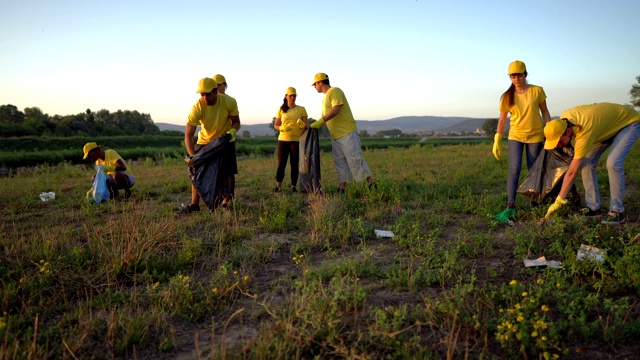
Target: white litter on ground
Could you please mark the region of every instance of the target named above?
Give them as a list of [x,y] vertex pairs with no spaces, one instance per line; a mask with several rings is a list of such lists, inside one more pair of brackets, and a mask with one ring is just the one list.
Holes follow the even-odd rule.
[[55,192],[43,192],[39,194],[40,199],[44,202],[47,202],[55,199]]
[[589,245],[581,244],[581,245],[577,252],[576,260],[581,260],[586,259],[598,262],[604,262],[606,253],[606,251],[597,248]]
[[375,233],[378,238],[393,238],[394,234],[392,231],[382,230],[377,230],[376,228]]
[[551,260],[547,261],[545,257],[543,256],[534,260],[528,259],[524,259],[524,263],[525,267],[530,267],[547,266],[551,268],[561,269],[562,267],[561,262],[559,261],[555,261]]

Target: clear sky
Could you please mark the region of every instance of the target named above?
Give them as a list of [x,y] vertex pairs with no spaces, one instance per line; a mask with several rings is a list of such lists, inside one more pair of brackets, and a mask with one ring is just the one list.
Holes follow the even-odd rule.
[[328,73],[332,85],[343,89],[357,120],[381,120],[401,116],[424,115],[498,118],[498,97],[510,85],[506,66],[517,58],[527,64],[529,82],[544,87],[552,116],[577,105],[604,101],[630,103],[629,91],[640,71],[640,32],[638,28],[639,0],[548,0],[528,1],[476,0],[326,0],[322,1],[246,0],[212,1],[72,0],[0,0],[0,104],[12,104],[21,109],[37,106],[50,115],[70,115],[90,110],[135,110],[150,114],[154,122],[183,123],[199,95],[195,93],[199,79],[222,73],[230,84],[227,93],[237,99],[242,123],[269,123],[282,102],[287,86],[298,88],[298,104],[306,107],[310,117],[319,118],[322,98],[310,85],[316,72]]

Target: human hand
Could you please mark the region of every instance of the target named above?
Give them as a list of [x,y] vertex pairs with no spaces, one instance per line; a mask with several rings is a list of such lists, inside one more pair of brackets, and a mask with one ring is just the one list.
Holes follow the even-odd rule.
[[551,215],[555,213],[559,210],[564,206],[568,204],[568,201],[559,196],[558,196],[555,201],[549,208],[546,215],[545,216],[546,219],[550,218]]
[[186,155],[184,159],[184,160],[187,164],[189,166],[193,166],[193,160],[191,159],[194,157],[190,155]]
[[499,161],[501,156],[501,150],[500,146],[502,138],[502,134],[498,133],[496,133],[494,137],[493,149],[492,150],[493,153],[495,158]]
[[314,129],[318,129],[325,125],[325,120],[322,118],[320,118],[320,119],[310,125],[310,127]]
[[280,132],[288,132],[290,129],[290,127],[286,125],[282,124],[284,125],[280,125]]
[[236,139],[236,134],[237,130],[234,128],[232,128],[226,133],[231,135],[231,138],[230,142],[234,142]]
[[308,125],[301,119],[299,119],[296,121],[296,125],[300,128],[304,128]]

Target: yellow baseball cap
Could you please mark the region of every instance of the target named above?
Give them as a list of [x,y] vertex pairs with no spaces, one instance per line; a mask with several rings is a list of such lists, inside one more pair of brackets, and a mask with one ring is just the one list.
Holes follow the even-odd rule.
[[324,73],[317,73],[314,78],[314,80],[311,86],[314,86],[317,82],[325,80],[328,80],[328,75]]
[[293,87],[288,87],[285,93],[285,95],[296,95],[297,93],[296,94],[296,89]]
[[215,81],[217,84],[221,84],[226,83],[226,80],[224,76],[220,74],[217,74],[212,77]]
[[544,128],[545,142],[544,147],[546,150],[550,150],[554,149],[557,145],[560,139],[564,133],[567,127],[567,123],[561,119],[555,119],[547,123]]
[[199,81],[198,86],[196,93],[208,93],[212,91],[213,89],[217,87],[217,85],[214,79],[210,78],[204,78]]
[[85,159],[88,157],[88,153],[92,150],[99,147],[99,145],[95,142],[89,142],[91,143],[86,143],[83,148],[84,155],[83,159]]
[[509,64],[508,71],[508,75],[510,75],[516,73],[522,73],[526,72],[526,67],[525,63],[519,60],[516,60]]

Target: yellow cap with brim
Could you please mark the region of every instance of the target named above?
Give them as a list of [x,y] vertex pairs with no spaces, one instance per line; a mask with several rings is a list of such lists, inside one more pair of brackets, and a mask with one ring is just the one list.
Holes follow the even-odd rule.
[[296,95],[297,93],[296,94],[296,89],[293,87],[288,87],[285,93],[285,95]]
[[89,152],[94,149],[99,147],[97,143],[95,142],[89,142],[91,143],[86,143],[83,148],[84,155],[83,159],[87,159]]
[[326,80],[328,79],[328,75],[324,73],[318,73],[314,76],[314,80],[311,86],[314,86],[317,82],[321,81]]
[[509,64],[508,71],[508,75],[511,75],[515,73],[522,73],[526,72],[526,66],[524,62],[517,60]]
[[212,77],[218,85],[221,84],[226,83],[226,80],[224,76],[220,74],[217,74]]
[[544,128],[545,141],[544,148],[547,150],[552,150],[557,146],[560,139],[564,133],[567,127],[567,123],[563,120],[559,119],[555,119],[547,123]]
[[208,93],[212,91],[213,89],[217,87],[217,85],[214,79],[210,78],[204,78],[199,81],[198,85],[198,89],[195,93]]

